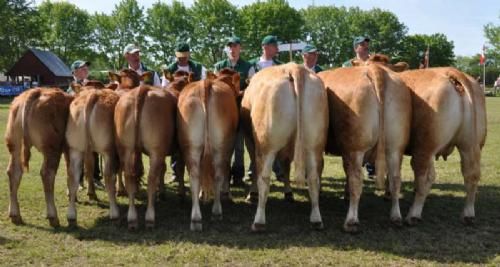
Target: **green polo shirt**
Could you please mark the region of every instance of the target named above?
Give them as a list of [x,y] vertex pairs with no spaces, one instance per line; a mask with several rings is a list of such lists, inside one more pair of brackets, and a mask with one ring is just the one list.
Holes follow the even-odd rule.
[[215,70],[218,72],[224,68],[228,68],[237,71],[240,75],[240,90],[245,90],[247,86],[246,80],[247,82],[249,72],[254,65],[246,61],[239,58],[235,65],[233,67],[231,64],[231,60],[227,59],[220,61],[215,64]]
[[342,66],[343,67],[353,67],[352,62],[355,58],[348,60],[343,63]]
[[[188,60],[188,63],[190,71],[193,72],[194,76],[194,81],[198,81],[201,80],[202,70],[202,65],[199,63],[193,60]],[[167,70],[172,74],[176,72],[178,68],[177,62],[174,62],[167,67]]]
[[318,65],[315,65],[313,69],[313,71],[316,73],[320,73],[318,72],[324,71],[324,69]]
[[[259,66],[260,56],[249,61],[249,63],[253,65],[255,69],[255,72],[259,72],[257,71],[261,70]],[[273,66],[275,65],[279,65],[284,64],[284,63],[274,57],[272,60],[273,62]]]

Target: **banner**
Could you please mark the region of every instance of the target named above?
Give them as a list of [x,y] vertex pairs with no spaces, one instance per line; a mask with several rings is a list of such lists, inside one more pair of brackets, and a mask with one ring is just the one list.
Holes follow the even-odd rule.
[[16,96],[20,94],[25,90],[23,85],[0,85],[0,96]]

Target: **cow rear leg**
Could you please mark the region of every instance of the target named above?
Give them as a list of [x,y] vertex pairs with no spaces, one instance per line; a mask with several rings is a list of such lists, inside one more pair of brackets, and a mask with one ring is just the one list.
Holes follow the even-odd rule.
[[138,188],[138,180],[139,178],[137,173],[135,160],[142,160],[135,157],[133,152],[125,152],[124,155],[124,171],[125,185],[129,200],[129,205],[127,217],[128,227],[129,230],[136,230],[138,227],[137,211],[135,205],[135,198]]
[[69,194],[69,202],[67,214],[67,219],[69,227],[75,227],[77,224],[77,208],[76,210],[77,193],[79,185],[79,180],[81,176],[83,160],[83,153],[75,150],[70,150],[70,156],[67,185]]
[[17,224],[15,225],[23,224],[23,221],[20,212],[19,204],[17,195],[23,172],[20,155],[20,146],[9,146],[9,150],[11,155],[7,171],[7,174],[9,178],[10,199],[9,208],[9,216],[11,219],[12,223]]
[[401,170],[402,154],[398,153],[392,153],[387,155],[388,161],[388,179],[386,182],[389,188],[390,196],[392,203],[390,215],[390,222],[397,226],[402,226],[402,218],[400,210],[399,202],[399,198],[401,185]]
[[355,233],[359,231],[359,220],[358,215],[359,203],[362,192],[363,180],[362,164],[363,162],[363,153],[358,152],[356,153],[352,153],[343,156],[343,167],[346,174],[349,191],[349,209],[343,227],[345,232]]
[[283,175],[284,191],[284,199],[289,202],[294,202],[294,199],[292,190],[290,182],[290,168],[291,164],[290,160],[286,159],[280,161],[281,170]]
[[117,221],[119,218],[119,209],[117,205],[116,196],[116,166],[118,163],[113,161],[115,157],[109,154],[104,154],[103,156],[104,164],[103,173],[105,181],[105,185],[108,196],[110,208],[109,214],[111,221]]
[[432,156],[428,157],[424,157],[414,156],[411,160],[411,165],[414,172],[415,178],[414,184],[415,188],[415,194],[414,201],[412,205],[406,218],[406,222],[410,225],[415,225],[422,220],[422,212],[424,204],[433,183],[435,179],[435,173],[434,164]]
[[90,152],[89,152],[85,154],[85,165],[84,172],[88,185],[87,190],[87,194],[89,198],[90,201],[98,201],[97,195],[95,191],[94,179],[94,175],[95,163],[94,153]]
[[55,204],[54,197],[54,187],[55,177],[59,164],[61,153],[44,153],[44,158],[40,174],[42,178],[47,209],[47,219],[49,220],[49,224],[53,227],[59,227],[59,221]]
[[[192,160],[188,165],[190,176],[190,182],[192,202],[191,220],[190,227],[190,231],[202,231],[202,217],[201,213],[199,200],[200,190],[200,165],[198,161]],[[199,155],[197,158],[200,159]]]
[[257,180],[258,194],[258,202],[256,214],[251,229],[254,232],[260,232],[265,231],[266,220],[265,211],[266,204],[269,192],[270,178],[272,167],[275,157],[275,153],[262,156],[257,156],[256,159]]
[[146,224],[146,228],[153,228],[155,223],[155,204],[156,194],[158,187],[158,185],[163,182],[158,181],[163,178],[165,174],[166,168],[165,160],[165,156],[163,155],[152,154],[150,157],[150,168],[148,178],[148,202],[145,219]]
[[319,177],[322,170],[322,151],[318,156],[313,152],[307,157],[307,163],[306,172],[308,180],[308,188],[311,204],[311,209],[310,220],[312,228],[316,230],[322,230],[324,227],[321,216],[319,206],[319,199],[320,181]]
[[461,216],[464,224],[469,225],[474,224],[475,216],[475,210],[474,205],[477,192],[478,183],[480,179],[480,149],[477,147],[473,147],[469,149],[459,149],[460,154],[461,158],[461,171],[464,178],[464,183],[466,192],[466,196],[464,209]]

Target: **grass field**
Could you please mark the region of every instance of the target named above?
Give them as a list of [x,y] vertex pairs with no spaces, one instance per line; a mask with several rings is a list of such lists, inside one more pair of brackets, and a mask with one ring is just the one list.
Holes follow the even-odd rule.
[[[256,208],[244,202],[244,189],[234,189],[235,203],[223,205],[224,218],[222,222],[210,222],[210,204],[202,205],[204,231],[193,233],[189,229],[191,203],[189,199],[182,203],[175,194],[175,188],[170,184],[167,200],[157,203],[157,222],[155,231],[144,230],[145,203],[139,200],[140,230],[128,233],[126,223],[126,198],[120,198],[121,225],[112,225],[108,218],[107,197],[103,191],[98,191],[100,202],[89,203],[84,191],[79,192],[78,229],[67,229],[66,171],[62,163],[56,179],[56,202],[62,226],[58,229],[52,229],[45,218],[45,204],[42,186],[38,173],[40,154],[34,151],[30,171],[24,175],[19,192],[20,206],[25,225],[15,226],[8,219],[8,179],[4,171],[8,162],[8,153],[3,143],[0,147],[0,215],[0,265],[14,266],[25,265],[63,265],[70,266],[93,265],[141,265],[274,266],[319,265],[366,266],[487,265],[500,265],[500,156],[500,98],[487,98],[488,122],[488,138],[482,154],[482,177],[476,204],[476,225],[469,227],[462,225],[459,218],[464,202],[463,179],[460,173],[458,153],[454,152],[447,162],[437,161],[437,178],[423,212],[423,222],[415,227],[394,228],[389,223],[390,204],[374,193],[373,182],[366,180],[359,210],[362,233],[355,235],[345,234],[341,228],[348,208],[341,198],[345,178],[338,158],[326,157],[323,184],[324,194],[319,204],[326,229],[321,232],[310,230],[309,219],[310,206],[305,189],[295,190],[296,203],[288,203],[283,200],[282,184],[274,181],[267,209],[268,232],[264,234],[249,233]],[[413,178],[409,165],[409,159],[405,158],[403,168],[403,182],[401,207],[404,217],[412,200]],[[10,99],[0,99],[0,131],[3,138]]]

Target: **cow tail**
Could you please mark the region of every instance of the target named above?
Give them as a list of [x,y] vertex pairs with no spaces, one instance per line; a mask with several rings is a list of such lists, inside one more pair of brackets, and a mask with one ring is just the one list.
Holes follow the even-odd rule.
[[[94,164],[93,162],[94,160],[92,152],[93,142],[91,134],[90,126],[91,116],[92,111],[99,98],[97,94],[98,93],[90,93],[86,100],[85,107],[85,108],[83,116],[84,125],[85,129],[85,134],[87,137],[87,141],[84,155],[85,161],[85,165],[89,167],[89,164]],[[92,177],[92,172],[88,177]],[[95,169],[98,166],[94,166]]]
[[375,92],[377,96],[379,103],[379,134],[377,143],[376,148],[376,152],[375,165],[376,173],[375,184],[378,189],[385,189],[385,180],[387,164],[386,163],[386,155],[385,151],[386,147],[385,132],[385,73],[382,68],[373,65],[370,69],[369,76],[375,88]]
[[294,68],[289,74],[289,78],[290,84],[295,94],[296,98],[296,105],[297,109],[296,120],[297,126],[295,143],[294,150],[294,162],[296,178],[296,182],[298,186],[304,186],[305,182],[305,172],[304,140],[303,135],[304,133],[303,112],[304,84],[304,77],[306,74],[304,69],[300,68]]
[[137,95],[135,104],[134,113],[135,128],[134,130],[135,134],[134,139],[134,169],[133,173],[136,178],[139,179],[143,176],[144,172],[144,166],[143,168],[142,158],[140,128],[142,111],[144,106],[145,100],[149,91],[149,86],[140,86],[137,91]]
[[204,192],[203,196],[205,200],[206,199],[213,194],[214,182],[214,170],[212,162],[212,156],[210,144],[209,117],[209,102],[211,93],[212,85],[212,81],[207,78],[204,82],[204,90],[202,96],[204,113],[205,115],[204,142],[204,146],[201,154],[200,163],[200,182],[203,193]]
[[23,137],[22,160],[22,165],[25,171],[29,171],[29,162],[31,155],[30,151],[31,145],[31,141],[29,135],[29,126],[28,119],[31,115],[31,111],[34,104],[36,100],[40,97],[42,93],[40,89],[34,89],[30,93],[25,102],[23,107],[21,120],[22,122]]

